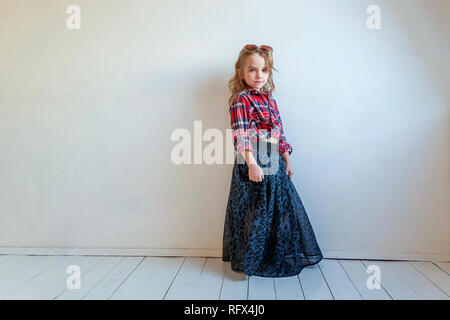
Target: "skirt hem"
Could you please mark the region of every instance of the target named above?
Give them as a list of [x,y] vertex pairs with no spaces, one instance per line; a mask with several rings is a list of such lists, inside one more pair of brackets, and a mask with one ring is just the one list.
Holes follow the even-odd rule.
[[[302,270],[306,267],[317,264],[318,263],[323,259],[323,255],[317,255],[313,256],[309,256],[308,260],[312,261],[314,262],[307,263],[302,265],[294,271],[289,273],[270,273],[270,274],[262,272],[252,272],[233,267],[233,265],[231,265],[231,269],[236,272],[243,273],[249,276],[271,277],[289,277],[294,276],[300,274]],[[231,261],[231,259],[226,257],[222,257],[222,261]]]

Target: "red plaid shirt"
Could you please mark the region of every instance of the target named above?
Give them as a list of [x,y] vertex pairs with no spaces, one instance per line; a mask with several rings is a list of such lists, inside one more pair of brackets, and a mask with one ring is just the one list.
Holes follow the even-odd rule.
[[290,155],[292,152],[292,146],[288,143],[284,134],[282,121],[278,109],[276,101],[272,96],[272,92],[262,93],[255,89],[246,89],[239,94],[233,101],[229,109],[231,116],[231,126],[233,130],[233,138],[235,150],[241,154],[245,149],[253,152],[252,143],[262,139],[273,137],[278,138],[280,155],[287,151]]

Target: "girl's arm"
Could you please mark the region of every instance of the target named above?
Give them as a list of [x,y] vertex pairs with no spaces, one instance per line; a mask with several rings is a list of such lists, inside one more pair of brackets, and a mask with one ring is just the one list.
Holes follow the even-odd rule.
[[249,180],[256,182],[261,182],[264,178],[263,170],[258,165],[253,153],[253,149],[249,135],[249,118],[247,112],[247,103],[242,96],[238,96],[230,107],[231,119],[231,124],[233,131],[233,140],[238,152],[242,154],[249,168]]
[[235,149],[244,156],[245,161],[249,164],[257,164],[253,154],[253,148],[250,140],[249,133],[249,118],[247,112],[247,101],[241,96],[237,96],[234,100],[232,104],[229,109],[231,117],[231,125],[233,132],[233,138]]
[[249,151],[250,150],[246,150],[243,152],[243,156],[248,166],[254,165],[258,163],[254,157],[253,152]]

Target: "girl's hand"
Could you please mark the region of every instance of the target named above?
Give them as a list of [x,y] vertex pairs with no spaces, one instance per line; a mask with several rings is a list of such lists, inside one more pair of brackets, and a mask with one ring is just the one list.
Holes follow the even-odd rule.
[[264,178],[264,174],[262,168],[257,164],[251,164],[247,166],[249,167],[249,179],[252,181],[257,182],[261,182]]
[[292,177],[294,173],[292,164],[290,160],[290,158],[288,161],[285,161],[286,174],[289,176],[290,179]]

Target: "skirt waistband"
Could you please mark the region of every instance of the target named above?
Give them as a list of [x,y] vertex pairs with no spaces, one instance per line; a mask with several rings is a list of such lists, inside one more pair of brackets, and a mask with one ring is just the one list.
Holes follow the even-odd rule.
[[279,153],[279,144],[277,143],[272,142],[264,141],[257,140],[252,142],[252,145],[254,152],[272,154]]
[[[252,142],[254,158],[263,171],[264,175],[273,175],[277,174],[280,166],[283,166],[283,162],[280,154],[279,153],[279,144],[271,142],[263,141]],[[243,155],[239,153],[236,159],[236,164],[241,164],[246,165]]]

